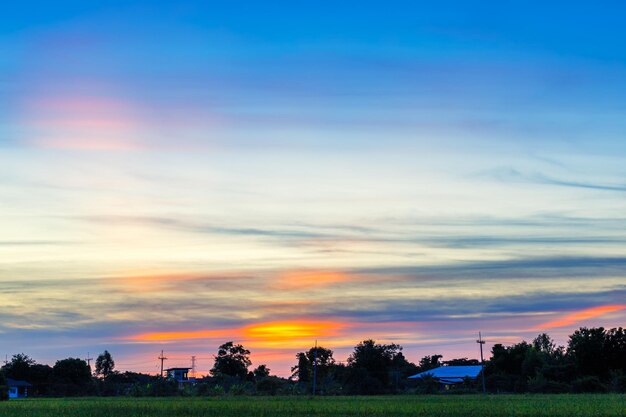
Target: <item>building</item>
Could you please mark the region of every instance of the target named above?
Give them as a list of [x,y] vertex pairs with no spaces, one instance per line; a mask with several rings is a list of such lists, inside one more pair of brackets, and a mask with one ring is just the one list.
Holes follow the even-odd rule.
[[441,385],[453,385],[461,383],[468,379],[471,380],[476,380],[480,374],[482,369],[482,365],[472,365],[470,366],[444,366],[425,371],[409,377],[409,379],[420,379],[430,377],[437,379]]
[[195,379],[189,377],[189,370],[192,368],[169,368],[165,370],[166,372],[166,379],[178,382],[180,388],[183,388],[187,384],[191,384],[195,383]]
[[16,380],[7,377],[8,394],[10,399],[19,398],[26,398],[28,395],[28,390],[32,385],[26,381]]

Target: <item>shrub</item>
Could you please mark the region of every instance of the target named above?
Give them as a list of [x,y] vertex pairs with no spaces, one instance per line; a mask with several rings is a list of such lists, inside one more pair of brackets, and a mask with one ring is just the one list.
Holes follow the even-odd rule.
[[6,380],[4,375],[1,371],[0,374],[0,401],[4,401],[9,399],[8,394],[8,386],[6,386]]
[[418,379],[416,388],[415,392],[418,394],[434,394],[440,391],[439,381],[435,378],[429,375],[427,375]]
[[538,374],[535,378],[529,378],[528,383],[528,388],[529,392],[534,393],[564,393],[569,392],[571,388],[569,385],[565,384],[559,382],[546,379],[542,374]]
[[225,390],[223,386],[219,385],[215,385],[208,390],[208,395],[213,396],[221,396],[225,395]]
[[614,372],[611,379],[610,388],[612,392],[621,393],[626,393],[626,375],[625,375],[620,372]]
[[283,380],[277,377],[273,376],[270,376],[259,379],[256,384],[256,389],[259,394],[266,395],[276,395],[284,384]]
[[583,392],[592,393],[599,393],[607,391],[607,387],[601,381],[598,377],[594,376],[585,376],[572,381],[572,392],[577,393],[585,393]]

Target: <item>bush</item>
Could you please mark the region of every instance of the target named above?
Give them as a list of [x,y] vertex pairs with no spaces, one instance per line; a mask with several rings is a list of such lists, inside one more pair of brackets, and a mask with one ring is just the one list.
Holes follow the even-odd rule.
[[415,393],[418,394],[434,394],[440,391],[439,381],[431,376],[427,375],[418,379],[416,388]]
[[8,386],[6,386],[6,380],[4,375],[1,371],[0,374],[0,401],[4,401],[9,399],[8,394]]
[[246,386],[243,384],[232,384],[230,388],[228,394],[238,396],[247,394],[246,390]]
[[616,372],[612,374],[612,375],[610,387],[611,391],[617,393],[626,393],[626,375]]
[[147,395],[150,396],[162,397],[165,396],[174,396],[179,394],[178,383],[174,381],[166,380],[158,380],[158,381],[151,383],[147,385]]
[[534,393],[564,393],[569,392],[571,388],[569,385],[561,383],[556,381],[552,381],[545,378],[542,374],[538,374],[535,378],[529,378],[528,383],[528,388],[529,392]]
[[282,387],[284,385],[284,381],[280,378],[273,376],[270,376],[259,379],[256,384],[256,389],[259,394],[266,395],[276,395]]
[[607,391],[607,387],[601,381],[598,377],[594,376],[587,376],[576,379],[572,383],[572,392],[577,393],[601,393]]
[[221,396],[225,395],[225,390],[223,386],[219,385],[215,385],[208,390],[208,395],[213,396]]

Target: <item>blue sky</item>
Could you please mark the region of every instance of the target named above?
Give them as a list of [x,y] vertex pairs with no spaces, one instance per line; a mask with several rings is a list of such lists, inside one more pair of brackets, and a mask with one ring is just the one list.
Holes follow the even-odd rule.
[[490,342],[516,342],[546,329],[564,343],[569,332],[581,325],[615,326],[624,323],[626,215],[626,116],[626,6],[619,2],[499,2],[382,3],[345,2],[253,3],[173,2],[29,2],[5,6],[0,20],[0,327],[5,353],[27,352],[42,362],[109,348],[127,368],[153,372],[155,352],[165,349],[183,365],[191,354],[210,356],[220,342],[236,338],[257,353],[253,359],[285,374],[296,353],[317,338],[343,356],[363,337],[403,343],[411,359],[438,352],[451,356],[475,356],[474,333],[481,329]]

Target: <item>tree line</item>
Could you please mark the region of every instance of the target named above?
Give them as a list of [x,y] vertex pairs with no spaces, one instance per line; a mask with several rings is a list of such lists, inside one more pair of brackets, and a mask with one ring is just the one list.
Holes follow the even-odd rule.
[[[114,359],[107,350],[96,358],[94,371],[83,359],[71,358],[59,360],[52,366],[37,363],[25,354],[15,354],[0,370],[0,397],[6,397],[5,379],[25,380],[31,384],[30,394],[34,396],[78,396],[95,395],[108,396],[121,395],[144,396],[189,395],[312,395],[364,395],[406,393],[434,393],[442,391],[439,383],[433,378],[410,380],[409,376],[441,366],[480,365],[476,359],[460,358],[444,361],[442,355],[436,354],[422,357],[416,364],[407,360],[400,345],[378,343],[373,340],[364,340],[356,345],[346,362],[335,361],[332,350],[319,346],[296,354],[291,376],[284,378],[272,375],[268,367],[262,364],[251,370],[250,351],[240,344],[228,341],[219,347],[210,374],[182,387],[177,382],[148,374],[116,371]],[[530,342],[523,341],[509,346],[497,344],[492,347],[490,359],[485,362],[486,386],[489,392],[540,393],[591,392],[626,392],[626,331],[620,327],[607,330],[601,327],[593,328],[581,328],[570,335],[566,346],[557,346],[548,334],[540,334]],[[451,388],[447,392],[480,392],[480,380],[469,380]]]

